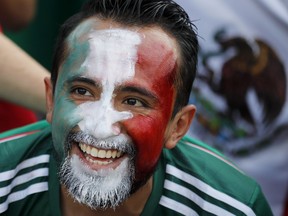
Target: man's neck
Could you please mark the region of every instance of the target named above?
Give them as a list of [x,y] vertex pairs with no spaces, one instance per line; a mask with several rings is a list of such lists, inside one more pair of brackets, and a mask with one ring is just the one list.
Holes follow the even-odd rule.
[[120,216],[133,216],[140,215],[143,210],[146,203],[151,193],[153,184],[153,176],[147,182],[147,183],[140,188],[125,201],[121,205],[114,209],[109,208],[104,210],[98,209],[100,210],[93,210],[86,206],[80,204],[71,197],[68,193],[66,188],[62,184],[61,189],[61,203],[62,215],[67,216],[98,216],[102,216],[106,215],[113,216],[115,215]]

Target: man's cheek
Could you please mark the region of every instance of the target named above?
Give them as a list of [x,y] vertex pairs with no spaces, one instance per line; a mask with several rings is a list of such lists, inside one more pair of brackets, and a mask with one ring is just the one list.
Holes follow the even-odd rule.
[[53,142],[54,145],[56,150],[59,155],[64,156],[65,154],[64,152],[65,142],[69,133],[73,127],[75,127],[79,121],[79,117],[75,116],[75,111],[77,106],[72,102],[68,100],[62,100],[64,99],[56,101],[54,109],[55,111],[53,114],[52,124]]
[[136,166],[139,171],[146,172],[150,172],[155,166],[161,153],[163,145],[164,134],[165,128],[165,122],[158,118],[149,117],[143,116],[139,116],[132,119],[127,120],[123,123],[127,131],[128,135],[132,138],[134,143],[137,150],[136,161]]

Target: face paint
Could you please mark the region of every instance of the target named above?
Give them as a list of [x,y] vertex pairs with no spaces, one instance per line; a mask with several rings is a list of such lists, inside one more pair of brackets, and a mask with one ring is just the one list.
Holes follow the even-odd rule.
[[61,183],[65,185],[68,190],[75,200],[76,200],[80,203],[87,205],[92,209],[103,208],[115,208],[129,196],[131,188],[132,182],[131,173],[134,174],[134,167],[131,167],[131,162],[129,162],[127,157],[115,170],[110,169],[95,171],[91,171],[91,169],[83,164],[83,162],[76,156],[74,155],[70,158],[66,158],[62,166],[59,174]]
[[150,34],[146,33],[145,38],[138,49],[138,60],[136,68],[136,73],[134,79],[130,84],[142,86],[143,88],[148,89],[156,95],[158,99],[158,103],[154,108],[150,110],[149,115],[138,115],[124,122],[125,127],[132,138],[137,148],[136,165],[136,178],[141,179],[153,172],[162,150],[165,139],[164,134],[171,116],[174,101],[175,89],[173,88],[173,84],[176,71],[176,60],[174,47],[168,46],[165,44],[171,44],[171,39],[166,37],[163,38],[163,32],[160,36],[158,31],[152,31]]
[[90,19],[77,27],[70,35],[67,39],[68,50],[70,51],[63,64],[59,69],[59,73],[56,84],[55,88],[54,103],[53,115],[52,120],[52,124],[53,144],[59,159],[59,160],[63,160],[66,153],[64,148],[68,149],[65,143],[69,133],[74,126],[78,123],[80,119],[78,116],[74,115],[74,111],[77,106],[75,104],[70,98],[70,93],[69,86],[67,86],[66,81],[70,79],[74,76],[83,73],[83,68],[80,67],[84,60],[84,56],[86,56],[89,50],[89,45],[87,41],[80,40],[82,35],[90,30],[92,25]]
[[[131,29],[112,28],[106,25],[93,26],[91,20],[88,20],[78,26],[68,38],[69,48],[69,54],[63,63],[58,76],[55,98],[55,107],[53,112],[52,131],[56,150],[64,155],[63,146],[67,146],[67,138],[70,131],[79,130],[97,140],[90,143],[89,139],[80,138],[73,140],[77,143],[89,144],[104,148],[101,143],[105,142],[105,148],[120,148],[117,144],[109,144],[110,138],[123,135],[129,137],[129,145],[133,145],[136,151],[135,162],[136,184],[144,183],[153,172],[165,141],[165,133],[171,117],[174,101],[175,91],[173,84],[176,71],[176,47],[173,40],[161,30],[157,28]],[[71,95],[71,81],[75,78],[88,79],[94,83],[91,92],[91,99],[78,103]],[[85,160],[87,153],[78,153],[82,151],[77,147],[78,151],[71,150],[70,155],[80,154],[84,155],[80,160]],[[90,164],[91,173],[98,170]],[[132,98],[133,104],[127,103]],[[70,148],[66,147],[67,155]]]
[[[138,34],[134,32],[120,29],[108,30],[90,30],[88,36],[88,42],[80,42],[85,37],[83,33],[87,30],[87,22],[84,27],[80,25],[67,40],[75,44],[69,44],[70,52],[64,63],[57,82],[55,98],[56,106],[53,116],[52,126],[53,140],[56,146],[56,151],[63,152],[66,156],[60,167],[60,181],[70,191],[71,195],[81,203],[85,204],[93,208],[99,208],[114,207],[124,200],[130,193],[132,185],[131,181],[134,179],[134,163],[130,162],[134,154],[134,150],[129,150],[129,146],[134,147],[129,138],[120,134],[120,129],[114,123],[133,117],[132,113],[128,111],[118,112],[113,105],[113,93],[116,84],[121,83],[133,77],[135,73],[135,64],[137,60],[137,46],[140,42],[140,38]],[[81,153],[82,158],[77,154],[71,152],[73,142],[86,145],[97,146],[98,148],[115,149],[125,153],[131,157],[126,156],[118,166],[114,169],[110,168],[95,170],[88,168],[87,164],[95,164],[89,153]],[[72,100],[71,95],[71,86],[73,86],[69,80],[73,80],[75,77],[88,78],[95,81],[101,88],[101,94],[99,100],[93,101],[87,101],[79,105]],[[71,133],[77,125],[82,133],[76,133],[72,143],[69,139]],[[101,164],[106,164],[99,159],[94,161]],[[60,144],[66,148],[64,150],[59,148]],[[86,56],[85,60],[81,59],[82,54]],[[85,157],[87,162],[83,163]],[[77,56],[82,60],[77,59]]]
[[[88,32],[92,25],[90,19],[76,28],[71,34],[68,39],[68,43],[70,51],[68,56],[64,63],[59,77],[57,81],[55,99],[55,109],[53,117],[59,126],[53,127],[56,124],[52,124],[52,130],[54,137],[54,143],[62,143],[62,145],[56,144],[55,147],[57,152],[63,157],[64,153],[63,147],[65,142],[64,138],[68,136],[69,131],[78,124],[81,130],[98,138],[104,138],[119,134],[119,128],[113,123],[133,117],[130,112],[119,112],[114,109],[112,103],[114,87],[116,83],[120,83],[134,76],[135,72],[134,70],[137,57],[137,46],[140,42],[140,38],[138,34],[134,32],[119,29],[115,30],[93,30],[89,32],[88,40],[80,41],[84,34]],[[69,98],[68,86],[64,83],[74,76],[82,76],[101,81],[102,93],[99,101],[91,102],[87,102],[77,106]],[[83,56],[87,56],[84,61]]]
[[87,102],[82,104],[77,108],[76,115],[80,116],[82,120],[78,124],[81,130],[86,132],[98,138],[105,138],[119,134],[120,130],[114,123],[127,119],[132,118],[132,113],[128,112],[120,112],[115,110],[112,103],[113,101],[113,95],[116,84],[120,84],[129,79],[133,78],[135,71],[135,65],[137,58],[137,46],[141,41],[139,36],[137,33],[130,31],[118,29],[112,30],[104,30],[92,31],[89,35],[90,52],[82,66],[88,71],[83,75],[95,80],[101,80],[102,92],[99,101],[93,102]]

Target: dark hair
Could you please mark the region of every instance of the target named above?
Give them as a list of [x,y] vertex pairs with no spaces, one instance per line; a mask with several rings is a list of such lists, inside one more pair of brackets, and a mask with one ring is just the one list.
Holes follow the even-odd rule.
[[83,7],[81,11],[70,18],[65,22],[61,28],[56,44],[51,76],[52,83],[55,88],[59,68],[67,54],[67,45],[65,40],[74,29],[84,20],[90,17],[94,16],[100,19],[110,19],[121,24],[128,26],[159,26],[164,31],[175,38],[180,48],[180,63],[174,83],[177,92],[175,104],[173,112],[173,117],[183,106],[187,105],[193,82],[195,78],[197,65],[198,42],[195,30],[196,28],[190,20],[186,12],[177,4],[171,0],[89,0]]

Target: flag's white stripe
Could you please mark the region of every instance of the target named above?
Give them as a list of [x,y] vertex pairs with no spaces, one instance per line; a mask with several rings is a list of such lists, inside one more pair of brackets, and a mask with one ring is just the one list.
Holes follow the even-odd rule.
[[212,213],[216,215],[235,216],[235,215],[222,208],[211,203],[210,203],[202,198],[192,191],[186,188],[171,181],[167,180],[165,180],[164,187],[165,188],[181,195],[189,199],[199,206],[201,208],[207,212],[208,212]]
[[7,171],[0,173],[0,182],[6,181],[15,177],[17,173],[21,170],[25,168],[31,167],[36,165],[44,163],[48,163],[49,161],[49,157],[51,157],[47,154],[43,155],[42,155],[25,160],[19,164],[18,165],[15,169]]
[[0,188],[0,197],[3,197],[10,193],[11,191],[14,187],[19,185],[30,181],[38,177],[48,176],[48,168],[41,168],[34,170],[28,173],[18,176],[14,179],[13,180],[10,185],[9,185],[5,187]]
[[181,214],[182,214],[186,216],[198,216],[197,212],[194,211],[194,210],[187,206],[181,203],[169,198],[165,196],[162,196],[160,200],[159,204],[163,205],[163,206]]
[[9,195],[5,202],[0,204],[0,214],[4,212],[8,209],[8,205],[13,202],[21,200],[32,194],[47,191],[48,189],[48,183],[46,182],[41,182],[43,183],[38,183],[34,184],[23,190],[15,192]]
[[171,175],[172,175],[194,186],[198,189],[212,197],[219,200],[224,202],[230,205],[246,214],[248,216],[256,216],[252,209],[248,206],[244,204],[230,196],[222,192],[215,189],[209,185],[202,181],[187,173],[186,173],[179,169],[173,166],[168,164],[166,168],[166,172]]

